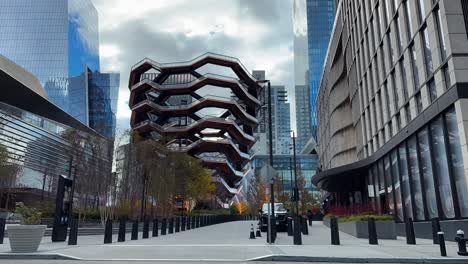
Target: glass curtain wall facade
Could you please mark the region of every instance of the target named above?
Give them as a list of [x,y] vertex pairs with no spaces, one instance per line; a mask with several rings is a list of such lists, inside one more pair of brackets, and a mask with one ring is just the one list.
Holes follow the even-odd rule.
[[[279,178],[280,178],[284,188],[284,191],[290,193],[294,185],[294,171],[292,170],[293,166],[293,155],[273,155],[273,168],[277,171]],[[306,183],[306,188],[311,192],[315,192],[317,191],[316,187],[312,183],[311,179],[316,173],[319,164],[318,159],[318,155],[308,154],[297,154],[296,157],[298,169],[297,168],[298,173],[303,175]],[[269,155],[256,155],[252,162],[254,173],[256,175],[260,174],[261,170],[264,166],[269,164]]]
[[310,102],[311,112],[312,134],[315,139],[317,138],[317,111],[316,102],[320,84],[321,77],[323,72],[323,68],[334,20],[335,14],[335,7],[334,0],[307,0],[307,25],[308,45],[309,67]]
[[[334,195],[334,203],[348,205],[353,202],[348,198],[359,192],[363,202],[369,203],[376,212],[394,215],[396,220],[403,221],[409,217],[417,221],[427,221],[434,217],[445,219],[466,219],[468,215],[468,121],[468,99],[465,66],[461,61],[468,56],[468,41],[458,42],[460,26],[468,22],[468,16],[463,15],[461,1],[422,0],[368,1],[341,0],[337,10],[337,15],[326,62],[326,70],[322,78],[318,99],[319,135],[321,165],[323,169],[312,181],[321,188],[329,191]],[[354,183],[354,189],[337,190],[344,181]],[[340,143],[333,139],[335,135],[343,136],[346,140]],[[346,98],[350,104],[339,104],[337,98]]]
[[[71,95],[69,85],[69,77],[77,76],[83,73],[86,66],[95,71],[100,69],[99,58],[98,15],[96,10],[90,0],[44,0],[40,1],[18,0],[1,0],[0,5],[0,53],[29,71],[38,77],[52,102],[75,117],[73,110],[69,106],[73,103],[70,98],[80,101],[86,100],[84,87]],[[79,120],[83,122],[82,115],[77,113]]]
[[295,0],[293,10],[293,21],[294,43],[294,77],[295,93],[296,113],[297,147],[298,151],[301,151],[312,136],[311,104],[310,97],[309,70],[307,23],[307,9],[306,0]]

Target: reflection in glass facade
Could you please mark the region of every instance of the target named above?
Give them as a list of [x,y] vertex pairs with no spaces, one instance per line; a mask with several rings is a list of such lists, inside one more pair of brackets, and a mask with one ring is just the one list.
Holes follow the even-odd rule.
[[118,95],[120,82],[120,73],[109,73],[93,72],[88,68],[84,74],[70,78],[70,83],[71,103],[70,107],[78,120],[92,128],[102,135],[108,138],[114,138],[116,126],[116,119]]
[[[63,132],[71,127],[23,110],[7,104],[0,102],[0,145],[6,147],[8,154],[8,162],[12,164],[19,165],[20,170],[14,179],[16,183],[14,187],[21,188],[31,188],[45,191],[47,197],[52,198],[56,188],[57,180],[60,175],[67,175],[66,167],[69,163],[71,150],[69,144],[62,136]],[[105,168],[110,169],[111,163],[106,159],[100,159],[98,162]],[[86,152],[91,160],[94,158],[90,152]]]
[[[292,190],[294,182],[294,173],[291,169],[293,166],[293,155],[273,155],[273,167],[277,172],[280,178],[284,185],[284,190],[289,193]],[[311,179],[316,173],[318,166],[318,155],[310,154],[312,155],[307,154],[305,155],[301,154],[296,156],[296,158],[298,169],[297,168],[298,176],[301,172],[305,179],[307,189],[312,192],[316,191],[316,187],[312,184]],[[269,164],[269,155],[257,155],[252,159],[252,164],[255,175],[259,175],[261,170],[265,165]]]
[[[387,188],[387,190],[396,189],[388,192],[388,197],[385,197],[384,192],[377,192],[377,198],[373,195],[373,191],[369,191],[369,201],[378,212],[395,215],[396,220],[402,221],[406,218],[412,218],[417,221],[426,221],[436,217],[443,219],[455,219],[459,213],[460,217],[467,217],[467,179],[463,169],[463,164],[461,154],[461,148],[455,110],[453,106],[436,118],[414,135],[410,137],[398,147],[390,152],[369,168],[366,179],[368,190],[372,190],[376,182],[380,182],[380,189]],[[389,163],[388,159],[391,159],[393,183],[388,180],[387,176]],[[384,198],[388,203],[382,206],[377,203]],[[394,201],[396,201],[397,210],[392,210]],[[384,188],[381,182],[386,179]],[[381,169],[383,161],[385,169]]]
[[312,121],[312,133],[315,139],[317,136],[317,126],[316,99],[320,85],[320,81],[322,76],[325,58],[327,51],[333,25],[335,16],[335,11],[334,0],[307,0],[307,21],[308,41],[309,71],[310,93]]
[[84,88],[77,90],[72,95],[69,86],[69,77],[80,75],[84,70],[86,66],[95,71],[100,69],[99,57],[98,16],[97,12],[90,0],[43,0],[39,1],[21,0],[0,0],[0,53],[29,71],[38,77],[48,94],[49,99],[58,106],[73,116],[75,114],[69,106],[73,103],[69,98],[84,100]]

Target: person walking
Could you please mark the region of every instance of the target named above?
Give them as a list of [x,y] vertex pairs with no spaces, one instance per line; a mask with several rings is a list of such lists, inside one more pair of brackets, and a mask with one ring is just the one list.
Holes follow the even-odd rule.
[[307,215],[309,226],[313,226],[312,225],[313,214],[311,210],[310,209],[307,211]]

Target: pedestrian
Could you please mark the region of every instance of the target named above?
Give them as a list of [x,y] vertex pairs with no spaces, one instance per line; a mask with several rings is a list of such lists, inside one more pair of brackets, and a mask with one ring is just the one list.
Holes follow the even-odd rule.
[[309,209],[307,212],[307,215],[309,226],[312,226],[312,222],[313,216],[312,210]]

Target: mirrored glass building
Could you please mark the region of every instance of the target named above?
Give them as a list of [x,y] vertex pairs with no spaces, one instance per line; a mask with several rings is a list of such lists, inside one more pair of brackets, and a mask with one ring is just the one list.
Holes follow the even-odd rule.
[[98,13],[90,0],[43,0],[39,1],[21,0],[1,0],[0,5],[0,53],[26,69],[37,77],[45,89],[52,102],[84,123],[83,115],[74,112],[73,103],[79,103],[86,100],[85,89],[70,91],[69,77],[77,76],[83,73],[87,67],[94,71],[100,70],[99,55]]

